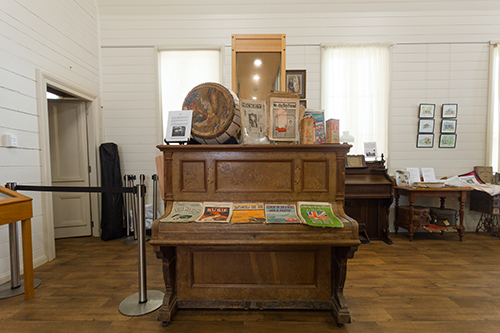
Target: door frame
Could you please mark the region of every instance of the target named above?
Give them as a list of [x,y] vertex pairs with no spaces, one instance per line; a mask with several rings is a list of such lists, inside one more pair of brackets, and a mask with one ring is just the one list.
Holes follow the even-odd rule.
[[[102,129],[101,122],[101,112],[99,100],[99,95],[66,80],[60,78],[50,73],[37,69],[36,71],[37,85],[37,105],[39,117],[39,137],[40,153],[41,175],[41,185],[50,187],[52,183],[50,157],[49,129],[48,110],[48,104],[46,96],[47,86],[51,86],[81,99],[85,101],[85,107],[87,114],[87,130],[88,142],[89,164],[91,167],[91,171],[89,175],[89,186],[98,186],[100,179],[100,169],[97,155],[98,145],[101,141],[102,136],[101,131],[96,129]],[[52,198],[52,192],[42,192],[42,212],[44,243],[45,252],[48,260],[52,260],[56,257],[55,248],[55,243]],[[100,201],[98,195],[91,195],[91,214],[94,224],[92,230],[92,235],[96,237],[100,237]]]

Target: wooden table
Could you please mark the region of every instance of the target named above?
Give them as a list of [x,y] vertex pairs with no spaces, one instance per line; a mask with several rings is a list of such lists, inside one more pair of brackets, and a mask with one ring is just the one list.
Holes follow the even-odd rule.
[[22,248],[23,254],[25,299],[29,299],[34,297],[34,286],[33,263],[31,224],[31,219],[33,215],[32,210],[32,198],[27,197],[9,189],[0,186],[0,225],[14,223],[21,220],[22,234]]
[[454,187],[432,188],[416,188],[400,187],[396,186],[394,189],[395,211],[395,218],[394,225],[396,234],[399,227],[408,229],[409,239],[412,242],[414,231],[421,228],[413,225],[412,221],[401,221],[398,217],[399,197],[402,195],[408,197],[410,210],[409,217],[414,216],[414,204],[417,197],[440,197],[440,208],[445,208],[445,199],[448,197],[453,197],[458,199],[459,203],[459,225],[451,227],[453,229],[457,229],[460,241],[462,242],[465,228],[463,224],[464,214],[464,210],[467,192],[474,190],[469,187]]

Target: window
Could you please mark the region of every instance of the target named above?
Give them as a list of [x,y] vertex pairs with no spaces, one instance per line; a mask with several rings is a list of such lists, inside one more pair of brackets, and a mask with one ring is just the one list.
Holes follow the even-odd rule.
[[322,52],[322,107],[325,111],[325,117],[339,119],[340,134],[345,131],[354,136],[355,140],[349,154],[364,154],[364,142],[377,142],[377,152],[387,154],[388,148],[387,137],[390,84],[390,45],[334,45],[323,47]]
[[215,82],[220,83],[221,79],[220,50],[168,50],[160,51],[160,72],[161,94],[161,104],[163,124],[163,137],[165,137],[166,124],[168,111],[181,110],[184,99],[191,90],[196,86],[202,83],[209,82]]
[[493,172],[499,172],[499,152],[500,146],[499,139],[500,141],[499,128],[500,124],[499,95],[500,88],[499,84],[500,70],[500,64],[499,45],[496,44],[491,45],[490,70],[490,89],[489,112],[489,119],[488,123],[489,127],[487,132],[492,134],[488,136],[488,142],[487,140],[489,155],[487,162],[492,166]]

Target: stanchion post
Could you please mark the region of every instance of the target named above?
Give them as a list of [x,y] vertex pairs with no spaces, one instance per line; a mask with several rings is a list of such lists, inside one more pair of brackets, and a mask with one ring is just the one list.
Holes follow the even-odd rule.
[[[131,197],[132,211],[134,230],[134,240],[137,240],[137,233],[138,225],[137,221],[138,217],[137,212],[137,199],[136,197],[132,195]],[[135,187],[135,183],[136,175],[130,175],[131,182],[130,185],[131,187]]]
[[158,176],[157,174],[153,174],[152,176],[153,184],[153,220],[155,220],[158,218],[157,209],[157,201],[158,183]]
[[137,185],[138,219],[138,251],[139,259],[138,257],[139,269],[139,303],[143,303],[147,302],[147,282],[146,259],[146,252],[145,247],[146,243],[145,230],[145,187],[144,182],[143,175],[141,175],[141,184]]
[[[129,206],[129,195],[128,193],[124,193],[123,196],[124,200],[125,214],[126,236],[130,236],[130,225]],[[128,175],[124,175],[124,186],[127,187],[128,187]]]
[[137,316],[146,314],[154,311],[162,305],[164,293],[159,291],[147,291],[146,257],[145,246],[145,185],[140,183],[137,187],[137,198],[139,203],[138,208],[139,212],[138,245],[139,265],[138,269],[139,273],[139,292],[128,297],[122,301],[119,307],[119,311],[123,314],[129,316]]
[[[136,201],[135,196],[131,193],[127,193],[126,198],[127,196],[127,216],[129,220],[127,228],[127,237],[124,241],[124,244],[137,244],[137,218]],[[126,175],[127,179],[127,187],[135,187],[134,180],[136,176],[131,174]],[[134,229],[132,237],[130,235],[130,229],[133,224]],[[131,210],[131,215],[129,214]]]
[[[7,298],[24,294],[25,289],[24,286],[24,280],[21,280],[20,275],[20,260],[19,249],[18,226],[18,222],[14,222],[9,224],[9,241],[10,263],[11,277],[10,286],[7,284],[0,286],[0,299]],[[17,183],[11,182],[6,184],[6,188],[16,191]],[[41,283],[41,279],[34,279],[34,288],[37,288]]]

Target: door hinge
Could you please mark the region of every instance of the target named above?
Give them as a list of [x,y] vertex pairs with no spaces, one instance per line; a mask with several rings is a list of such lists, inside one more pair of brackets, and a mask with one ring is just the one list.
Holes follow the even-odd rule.
[[91,166],[88,166],[88,173],[89,173],[93,172],[91,170]]
[[94,228],[94,222],[95,221],[91,220],[91,228]]

